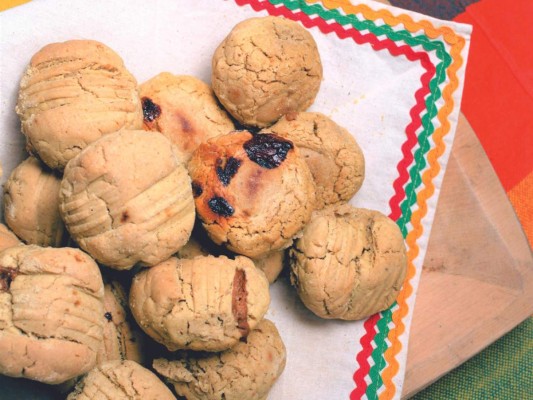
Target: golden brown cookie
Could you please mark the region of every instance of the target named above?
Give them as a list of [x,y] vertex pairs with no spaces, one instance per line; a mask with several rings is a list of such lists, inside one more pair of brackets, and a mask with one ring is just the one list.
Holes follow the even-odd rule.
[[4,212],[6,223],[25,243],[37,245],[59,247],[66,239],[66,231],[59,212],[59,190],[61,178],[34,157],[29,157],[13,170],[4,187]]
[[283,117],[275,124],[269,128],[264,129],[261,133],[273,133],[292,141],[298,147],[308,166],[313,176],[316,187],[317,207],[319,209],[329,205],[348,202],[357,192],[363,183],[365,171],[365,161],[361,149],[352,135],[345,129],[323,114],[311,112],[302,112],[289,114]]
[[221,399],[236,400],[261,400],[266,399],[269,391],[284,369],[286,361],[286,350],[278,331],[273,323],[268,320],[262,320],[250,334],[245,342],[240,342],[230,349],[220,353],[188,353],[168,359],[161,358],[154,360],[153,366],[155,370],[173,385],[177,394],[191,400],[217,400]]
[[30,245],[9,248],[0,253],[0,355],[0,373],[14,377],[22,377],[51,384],[59,384],[88,371],[95,366],[97,353],[102,343],[103,317],[103,282],[98,266],[91,258],[80,250],[69,248],[46,248]]
[[291,142],[275,135],[253,135],[245,130],[214,138],[201,145],[193,155],[188,167],[191,175],[197,213],[210,237],[215,243],[225,245],[229,250],[254,258],[259,258],[272,251],[278,251],[291,245],[293,239],[309,220],[315,204],[314,184],[308,167],[298,150]]
[[142,125],[142,110],[136,80],[125,67],[122,59],[111,49],[102,43],[91,40],[72,40],[61,43],[53,43],[45,46],[33,56],[21,81],[16,111],[20,118],[22,130],[26,137],[28,151],[37,153],[40,159],[53,169],[63,169],[69,160],[77,154],[85,147],[105,134],[122,129],[140,129]]
[[128,296],[122,284],[116,281],[111,281],[104,284],[104,312],[103,316],[105,320],[103,329],[103,343],[97,356],[97,363],[100,364],[107,361],[120,360],[129,360],[134,361],[140,364],[144,363],[143,346],[144,338],[143,334],[135,323],[130,313],[128,303]]
[[313,102],[318,92],[322,78],[322,65],[316,44],[310,33],[298,23],[279,17],[268,16],[259,18],[251,18],[237,24],[215,51],[212,61],[212,82],[213,90],[224,107],[242,124],[261,127],[269,126],[286,113],[306,110]]
[[126,360],[124,361],[108,361],[98,366],[92,370],[77,384],[75,390],[68,395],[67,400],[99,400],[103,399],[116,400],[176,400],[175,396],[155,374],[133,361]]
[[154,132],[123,130],[103,137],[86,148],[67,165],[61,185],[60,196],[60,212],[71,235],[81,247],[101,263],[115,269],[128,269],[138,262],[148,265],[154,265],[168,258],[187,242],[193,227],[195,215],[190,179],[185,168],[175,153],[169,140],[162,135]]
[[402,233],[394,221],[377,211],[355,208],[347,204],[327,208],[316,213],[311,221],[306,227],[301,238],[297,240],[289,252],[291,265],[291,281],[296,288],[303,303],[319,317],[330,319],[359,320],[388,308],[395,300],[405,277],[407,265],[406,251]]
[[174,75],[167,72],[163,72],[140,85],[140,94],[143,108],[144,122],[144,130],[159,131],[173,142],[177,147],[185,162],[189,160],[193,151],[203,142],[212,137],[227,133],[234,130],[234,124],[224,110],[220,108],[210,87],[202,81],[192,76],[180,75]]
[[250,259],[240,256],[232,260],[225,257],[205,256],[190,260],[173,258],[134,276],[130,293],[130,308],[139,325],[148,335],[172,351],[183,349],[211,351],[222,351],[235,345],[252,330],[263,317],[267,310],[270,302],[268,282],[264,274],[256,268]]
[[269,253],[261,258],[256,259],[252,259],[257,268],[261,269],[265,274],[270,284],[272,284],[278,277],[283,269],[285,257],[285,251],[281,250],[282,251],[274,251]]
[[5,225],[0,223],[0,252],[8,248],[20,245],[22,244],[14,233],[9,230]]

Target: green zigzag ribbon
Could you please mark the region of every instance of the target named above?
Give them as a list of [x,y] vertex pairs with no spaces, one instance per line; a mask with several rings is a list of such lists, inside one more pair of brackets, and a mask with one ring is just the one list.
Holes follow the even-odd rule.
[[[397,222],[405,238],[407,234],[407,224],[410,220],[412,215],[411,207],[416,203],[416,190],[422,183],[421,172],[426,166],[425,154],[430,150],[430,144],[428,139],[434,132],[432,120],[438,113],[435,103],[441,96],[439,85],[445,81],[445,72],[451,63],[451,56],[447,53],[443,43],[439,41],[432,41],[426,36],[420,35],[414,36],[409,32],[405,30],[394,31],[390,25],[377,26],[373,21],[365,20],[360,20],[354,15],[343,15],[336,9],[326,10],[318,4],[310,5],[301,0],[268,0],[273,4],[281,4],[293,11],[299,9],[308,15],[316,14],[326,21],[332,19],[342,25],[351,25],[359,31],[366,29],[377,36],[385,34],[389,39],[396,41],[403,41],[411,46],[421,45],[427,51],[435,51],[437,56],[441,60],[436,68],[436,76],[430,82],[430,94],[426,100],[427,113],[422,116],[423,131],[418,135],[419,148],[415,151],[414,158],[415,162],[408,172],[411,178],[405,189],[406,198],[401,205],[402,214]],[[371,383],[366,390],[369,397],[371,392],[377,399],[377,391],[383,384],[380,372],[386,367],[383,355],[387,347],[385,341],[389,331],[388,325],[392,317],[392,309],[397,305],[396,301],[389,309],[382,312],[381,317],[376,324],[379,332],[375,335],[374,340],[376,347],[372,353],[374,363],[369,372]]]

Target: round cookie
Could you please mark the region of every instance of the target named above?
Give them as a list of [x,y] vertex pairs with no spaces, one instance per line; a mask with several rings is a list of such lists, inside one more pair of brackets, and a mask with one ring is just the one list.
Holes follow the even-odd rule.
[[8,248],[20,245],[22,245],[22,244],[14,233],[11,232],[5,225],[0,223],[0,252]]
[[401,231],[394,221],[377,211],[355,208],[347,204],[331,207],[316,213],[304,230],[302,237],[296,241],[290,251],[291,281],[296,288],[303,304],[319,317],[330,319],[359,320],[388,308],[394,302],[403,283],[407,267],[406,249]]
[[269,126],[286,113],[306,110],[313,102],[318,92],[322,78],[322,65],[316,44],[310,33],[296,22],[278,17],[268,16],[260,18],[251,18],[237,24],[215,51],[212,61],[212,87],[219,100],[232,116],[245,125],[264,127]]
[[189,353],[168,359],[161,358],[154,360],[153,365],[155,370],[173,385],[177,394],[189,400],[217,400],[221,399],[236,400],[266,400],[269,391],[284,369],[286,361],[286,350],[278,331],[273,323],[264,319],[257,326],[249,335],[246,342],[240,342],[230,349],[218,354]]
[[109,361],[101,364],[92,370],[77,384],[75,390],[68,395],[67,400],[95,400],[102,399],[125,400],[177,400],[172,393],[160,379],[152,372],[133,361],[126,360],[124,361]]
[[71,235],[81,247],[101,263],[115,269],[128,269],[138,262],[148,265],[154,265],[168,258],[187,242],[194,224],[195,214],[190,179],[185,168],[175,153],[169,140],[162,135],[154,132],[123,130],[115,133],[106,135],[86,148],[67,165],[61,185],[60,196],[60,212]]
[[103,329],[103,343],[97,355],[97,363],[100,364],[107,361],[120,360],[130,360],[142,364],[144,360],[143,353],[143,343],[144,339],[143,334],[134,322],[129,310],[127,294],[122,284],[116,281],[112,281],[104,284],[104,315],[105,321]]
[[27,149],[33,153],[37,153],[40,159],[53,169],[63,169],[69,160],[77,154],[85,147],[105,134],[122,129],[140,129],[142,125],[142,109],[135,78],[126,69],[121,58],[111,49],[102,43],[91,40],[72,40],[61,43],[54,43],[46,45],[33,56],[21,81],[16,111],[20,118],[22,130],[27,140]]
[[30,245],[9,248],[0,253],[0,355],[0,373],[14,377],[22,377],[50,384],[59,384],[84,373],[95,366],[97,353],[103,341],[103,283],[99,268],[93,260],[80,250],[69,248],[46,248]]
[[220,108],[210,87],[202,81],[192,76],[180,75],[174,75],[167,72],[163,72],[144,83],[139,87],[142,104],[144,119],[144,130],[159,131],[173,142],[179,150],[185,162],[189,160],[193,151],[203,142],[212,137],[227,133],[234,130],[234,124],[225,112]]
[[188,166],[191,175],[197,213],[210,237],[215,243],[225,245],[229,250],[254,258],[260,258],[272,251],[278,251],[291,245],[293,239],[310,219],[315,203],[314,184],[310,171],[298,150],[291,142],[278,136],[269,134],[253,135],[246,131],[241,131],[217,137],[201,145],[194,154]]
[[66,240],[66,231],[59,212],[59,190],[61,178],[42,164],[34,157],[29,157],[13,170],[4,187],[4,215],[7,224],[20,239],[29,244],[58,247]]
[[323,114],[312,112],[300,112],[286,115],[270,128],[265,129],[260,133],[273,133],[292,141],[298,147],[308,166],[313,176],[316,187],[317,210],[329,205],[347,202],[357,193],[363,183],[365,171],[365,161],[361,149],[352,135],[344,128],[340,126]]
[[270,302],[268,281],[263,273],[256,268],[251,260],[245,257],[237,257],[233,260],[224,257],[202,256],[191,259],[182,259],[172,258],[135,276],[130,291],[130,308],[136,320],[143,330],[156,341],[164,345],[171,351],[182,349],[209,351],[222,351],[234,346],[252,330],[263,317],[267,310]]

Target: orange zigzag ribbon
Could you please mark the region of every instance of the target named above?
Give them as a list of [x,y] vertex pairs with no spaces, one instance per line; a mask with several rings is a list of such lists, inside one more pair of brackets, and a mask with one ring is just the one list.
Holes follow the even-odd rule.
[[[417,194],[417,204],[419,208],[412,213],[411,222],[413,228],[406,237],[408,250],[407,254],[409,262],[404,286],[397,300],[399,307],[393,314],[392,318],[395,328],[391,329],[388,336],[391,345],[385,352],[384,357],[387,363],[382,375],[384,391],[379,394],[379,399],[390,399],[395,396],[396,388],[392,380],[399,370],[399,365],[396,357],[403,347],[399,339],[406,329],[403,321],[409,310],[406,300],[411,296],[413,289],[411,281],[417,272],[413,262],[419,254],[419,249],[417,241],[423,233],[423,228],[421,221],[427,212],[427,200],[433,195],[435,188],[432,181],[438,174],[440,170],[438,160],[444,153],[446,148],[443,138],[450,130],[449,116],[452,112],[454,107],[453,93],[460,84],[456,73],[463,63],[461,52],[465,44],[464,38],[458,35],[450,27],[441,27],[437,28],[428,20],[414,21],[408,14],[393,15],[389,10],[383,9],[376,11],[365,5],[353,5],[347,0],[322,0],[323,5],[330,9],[341,8],[346,14],[354,14],[361,13],[366,19],[374,21],[381,18],[388,26],[395,26],[401,23],[406,29],[412,33],[423,29],[426,36],[435,39],[440,36],[451,46],[450,55],[453,61],[447,71],[449,82],[443,90],[444,105],[439,111],[437,117],[441,124],[435,131],[432,137],[436,146],[427,154],[429,169],[424,172],[422,176],[423,189]],[[319,0],[307,0],[311,3]]]

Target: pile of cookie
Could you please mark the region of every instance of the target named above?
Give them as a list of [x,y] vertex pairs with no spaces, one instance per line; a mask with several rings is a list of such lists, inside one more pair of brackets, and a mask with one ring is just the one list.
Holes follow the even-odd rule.
[[176,397],[159,377],[174,388],[176,394],[187,399],[264,399],[286,365],[286,349],[275,325],[264,318],[270,303],[269,287],[287,263],[291,282],[306,307],[321,318],[358,320],[391,306],[405,277],[406,259],[403,237],[396,224],[378,211],[355,208],[346,203],[361,189],[365,173],[363,154],[352,134],[321,113],[306,112],[315,99],[322,81],[322,65],[316,44],[307,30],[294,22],[276,17],[249,18],[236,25],[216,50],[212,59],[212,88],[195,77],[161,73],[139,86],[119,56],[104,44],[88,39],[49,44],[34,55],[22,79],[16,109],[30,156],[12,172],[4,188],[4,215],[10,230],[0,224],[0,373],[54,384],[71,399],[172,399]]

